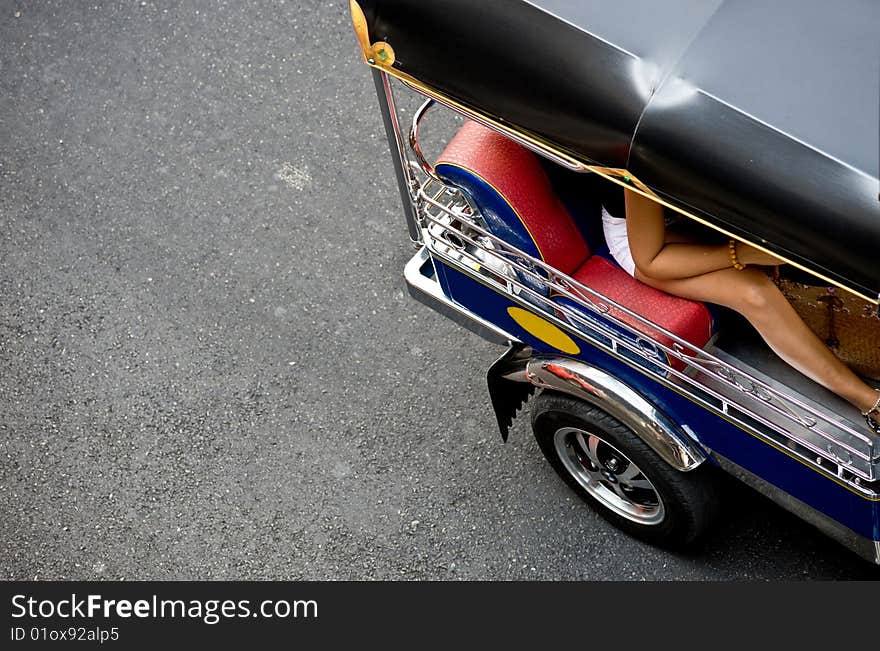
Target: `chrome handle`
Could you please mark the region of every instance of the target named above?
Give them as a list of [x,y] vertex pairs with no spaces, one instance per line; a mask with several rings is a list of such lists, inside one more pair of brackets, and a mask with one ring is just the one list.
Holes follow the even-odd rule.
[[418,139],[418,132],[421,121],[425,114],[436,102],[432,99],[428,99],[417,109],[413,116],[411,127],[409,133],[409,144],[420,167],[430,178],[442,184],[444,182],[437,176],[433,167],[425,158],[422,152]]

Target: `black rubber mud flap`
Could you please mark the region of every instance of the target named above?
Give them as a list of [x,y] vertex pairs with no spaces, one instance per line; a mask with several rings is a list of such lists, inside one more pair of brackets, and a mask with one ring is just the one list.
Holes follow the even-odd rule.
[[[520,343],[511,343],[505,353],[494,362],[487,372],[487,381],[490,397],[503,441],[507,441],[510,428],[518,411],[528,400],[536,387],[526,380],[524,376],[526,363],[532,357],[532,351],[530,347]],[[510,379],[520,373],[523,379]]]

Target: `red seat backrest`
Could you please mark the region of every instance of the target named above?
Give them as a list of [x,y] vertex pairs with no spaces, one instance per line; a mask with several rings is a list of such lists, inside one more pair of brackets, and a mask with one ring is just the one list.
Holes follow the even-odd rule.
[[[480,183],[481,199],[487,204],[497,203],[503,209],[505,202],[510,209],[494,211],[510,223],[505,226],[516,231],[518,236],[531,241],[542,260],[567,274],[571,273],[589,257],[590,251],[574,221],[554,191],[536,156],[520,145],[490,129],[472,121],[467,121],[448,145],[436,163],[437,174],[460,186],[468,185],[468,174],[485,183],[497,196]],[[491,210],[492,205],[484,206]]]

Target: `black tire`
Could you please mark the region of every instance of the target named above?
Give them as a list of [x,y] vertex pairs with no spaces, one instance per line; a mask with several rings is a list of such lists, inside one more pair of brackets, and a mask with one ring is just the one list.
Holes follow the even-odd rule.
[[[670,549],[685,549],[693,547],[709,528],[719,509],[718,479],[707,464],[685,473],[671,467],[629,428],[596,406],[567,395],[544,391],[534,399],[532,407],[532,428],[539,446],[547,459],[559,475],[588,503],[608,521],[628,534],[652,544]],[[640,471],[633,480],[628,477],[625,483],[609,471],[609,464],[624,476],[628,461],[636,465],[630,472]],[[629,497],[632,505],[628,507],[620,495]],[[560,455],[560,445],[567,456],[565,461]],[[605,465],[598,465],[592,461],[595,456]],[[592,494],[583,485],[584,480],[591,486]],[[588,442],[589,452],[584,449],[584,442]],[[650,488],[645,487],[644,478],[650,483]],[[625,484],[631,481],[640,487]]]

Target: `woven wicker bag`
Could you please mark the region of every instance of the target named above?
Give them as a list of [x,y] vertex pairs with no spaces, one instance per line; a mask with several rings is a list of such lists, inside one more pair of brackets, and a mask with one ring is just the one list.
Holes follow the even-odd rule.
[[880,320],[873,305],[846,292],[827,287],[808,285],[783,278],[776,281],[780,289],[807,325],[825,342],[838,358],[859,374],[880,381]]

